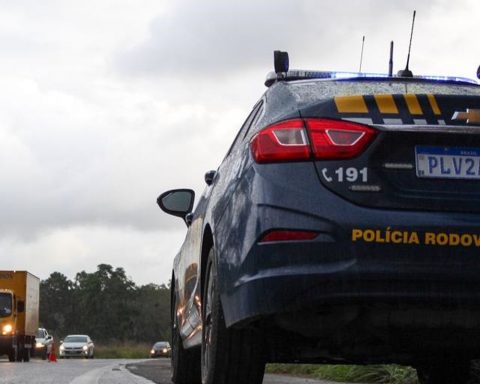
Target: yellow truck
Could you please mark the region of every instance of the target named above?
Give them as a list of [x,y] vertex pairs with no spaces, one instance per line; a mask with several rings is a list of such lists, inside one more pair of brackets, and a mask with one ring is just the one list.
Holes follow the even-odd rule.
[[35,347],[35,336],[38,328],[39,310],[39,289],[40,281],[37,277],[26,271],[0,271],[0,355],[6,354],[11,362],[18,361],[29,361]]

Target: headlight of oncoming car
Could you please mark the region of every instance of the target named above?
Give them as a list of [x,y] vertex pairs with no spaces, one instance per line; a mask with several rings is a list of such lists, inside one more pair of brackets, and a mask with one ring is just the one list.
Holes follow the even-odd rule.
[[85,351],[89,350],[88,349],[88,347],[89,346],[85,345],[81,348]]
[[163,353],[167,353],[167,349],[165,347],[162,351]]
[[44,346],[45,345],[41,342],[37,342],[36,344],[36,348],[43,348]]
[[63,345],[62,344],[59,348],[60,351],[63,351],[65,349]]

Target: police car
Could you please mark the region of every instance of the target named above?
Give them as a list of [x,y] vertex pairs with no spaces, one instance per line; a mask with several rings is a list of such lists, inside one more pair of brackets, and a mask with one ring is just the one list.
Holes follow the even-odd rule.
[[173,381],[178,384],[197,383],[261,384],[266,362],[351,363],[398,363],[416,366],[421,383],[467,383],[471,361],[480,356],[480,85],[474,80],[443,77],[377,75],[289,70],[287,53],[276,52],[276,70],[267,76],[267,89],[244,122],[219,168],[204,175],[207,186],[193,211],[194,191],[187,189],[169,190],[158,197],[159,206],[167,213],[182,217],[188,226],[186,238],[174,262],[172,278],[172,353]]

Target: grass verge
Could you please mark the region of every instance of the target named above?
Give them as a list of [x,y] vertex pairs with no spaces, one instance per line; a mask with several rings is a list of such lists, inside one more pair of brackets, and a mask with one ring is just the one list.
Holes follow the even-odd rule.
[[145,343],[116,343],[102,344],[98,343],[95,347],[95,357],[100,358],[117,358],[121,359],[140,358],[148,358],[152,345]]
[[319,379],[323,379],[340,382],[361,383],[398,384],[418,384],[416,372],[413,368],[394,365],[369,365],[365,366],[353,365],[321,365],[299,364],[267,364],[267,372],[272,373],[290,374],[294,375],[303,376]]

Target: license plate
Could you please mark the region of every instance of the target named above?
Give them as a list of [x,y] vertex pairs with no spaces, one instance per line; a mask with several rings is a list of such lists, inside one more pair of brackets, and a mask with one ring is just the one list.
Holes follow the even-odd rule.
[[416,177],[427,178],[474,179],[480,179],[480,148],[447,147],[415,146],[416,164]]

